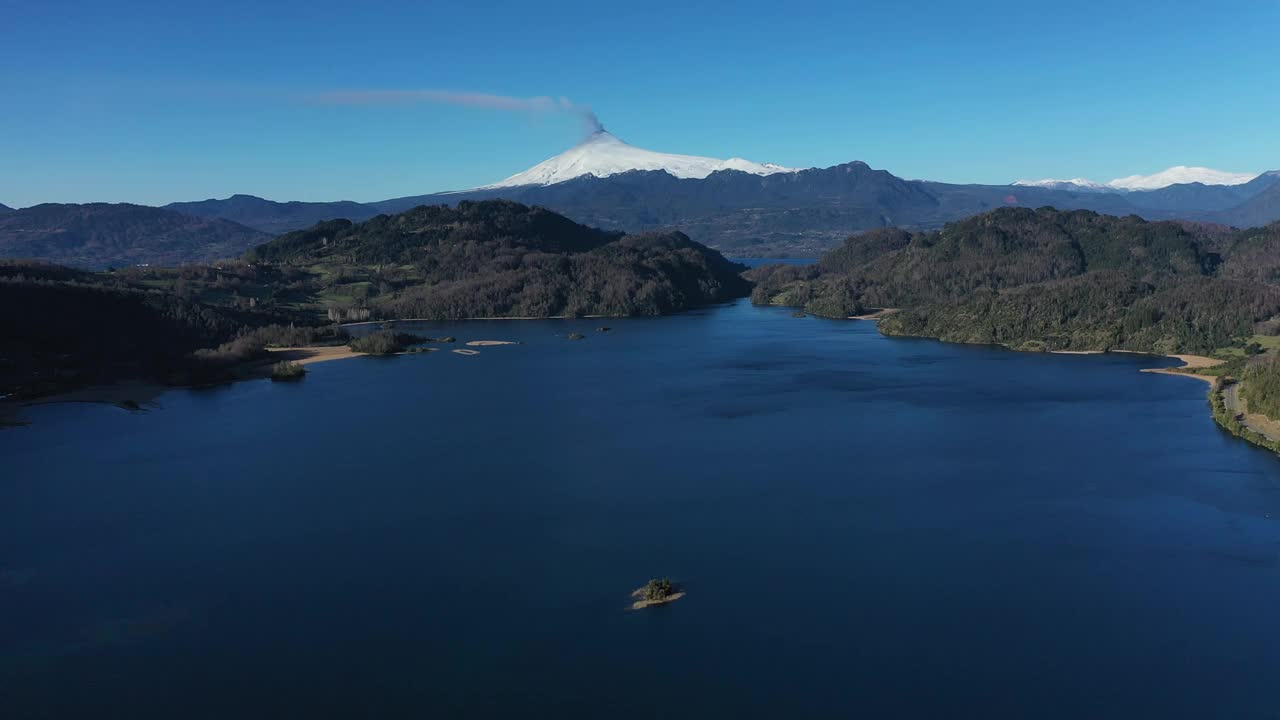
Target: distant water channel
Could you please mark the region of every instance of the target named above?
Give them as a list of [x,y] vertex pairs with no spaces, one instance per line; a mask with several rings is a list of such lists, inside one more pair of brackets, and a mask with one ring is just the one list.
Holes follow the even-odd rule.
[[[744,302],[661,319],[597,320],[421,324],[424,335],[523,342],[466,356],[449,352],[321,363],[300,383],[247,382],[210,390],[174,390],[140,414],[96,404],[36,408],[28,428],[0,431],[0,718],[644,718],[673,717],[1274,718],[1280,708],[1280,460],[1215,428],[1199,381],[1136,372],[1161,360],[1128,355],[1062,356],[881,337],[872,323],[800,318]],[[689,596],[669,606],[629,612],[629,591],[655,575],[678,579]]]

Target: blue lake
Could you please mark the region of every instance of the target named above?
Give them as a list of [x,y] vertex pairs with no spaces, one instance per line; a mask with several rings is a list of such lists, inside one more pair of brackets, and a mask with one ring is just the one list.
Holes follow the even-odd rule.
[[[1280,711],[1280,460],[1216,429],[1200,381],[1136,372],[1167,360],[1128,355],[1042,355],[879,336],[873,323],[800,318],[744,302],[661,319],[590,321],[429,323],[415,330],[467,340],[518,340],[468,357],[449,352],[319,363],[301,383],[246,382],[213,390],[173,390],[142,414],[100,405],[44,405],[29,414],[32,426],[0,433],[0,717],[16,718],[687,717],[1274,718]],[[629,591],[655,576],[673,576],[689,590],[680,602],[639,612],[628,610]]]

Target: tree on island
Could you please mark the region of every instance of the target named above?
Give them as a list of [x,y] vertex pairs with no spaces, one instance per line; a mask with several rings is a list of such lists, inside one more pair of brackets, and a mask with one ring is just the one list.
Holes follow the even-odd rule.
[[650,579],[643,589],[643,596],[646,601],[655,602],[666,600],[677,591],[675,584],[669,578],[663,578],[659,579]]

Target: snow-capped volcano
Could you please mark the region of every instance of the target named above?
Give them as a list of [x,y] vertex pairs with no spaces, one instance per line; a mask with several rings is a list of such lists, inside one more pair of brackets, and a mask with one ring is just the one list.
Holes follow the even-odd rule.
[[678,178],[703,178],[719,170],[736,170],[759,175],[766,175],[796,170],[773,164],[761,164],[738,158],[723,160],[714,158],[653,152],[630,145],[604,130],[598,130],[582,143],[531,168],[492,185],[484,186],[480,189],[535,185],[550,185],[587,175],[604,177],[632,170],[663,170]]
[[1155,190],[1178,184],[1200,183],[1206,185],[1224,185],[1231,186],[1247,183],[1260,176],[1256,173],[1234,173],[1202,167],[1175,166],[1161,172],[1146,176],[1134,175],[1116,179],[1104,184],[1094,182],[1084,178],[1076,178],[1068,180],[1050,179],[1032,181],[1028,180],[1018,180],[1011,184],[1018,186],[1042,187],[1052,189],[1071,190],[1079,192],[1117,192]]

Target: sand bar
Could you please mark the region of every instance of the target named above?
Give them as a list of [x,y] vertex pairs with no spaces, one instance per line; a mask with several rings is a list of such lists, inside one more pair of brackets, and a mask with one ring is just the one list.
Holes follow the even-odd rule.
[[476,340],[467,342],[466,345],[479,347],[480,346],[491,346],[514,345],[519,343],[515,341],[495,340]]
[[272,361],[290,361],[302,365],[350,358],[365,355],[354,351],[347,345],[339,346],[324,346],[277,348],[269,348]]
[[391,320],[381,320],[341,323],[342,327],[355,327],[360,326],[405,323],[414,322],[444,324],[463,321],[492,321],[550,320],[575,319],[625,318],[625,316],[592,314],[571,317],[566,315],[548,316],[515,316],[450,318],[446,319],[436,318],[406,318]]
[[1222,364],[1223,360],[1205,356],[1186,354],[1177,354],[1168,356],[1181,360],[1184,364],[1183,368],[1194,369],[1211,367]]
[[644,587],[633,591],[632,596],[638,598],[632,605],[630,609],[637,610],[673,602],[682,598],[687,594],[683,591],[679,591],[659,600],[650,600],[644,599]]
[[897,308],[880,308],[868,313],[862,314],[860,315],[848,316],[848,319],[865,320],[879,320],[886,316],[890,315],[899,311]]
[[1149,368],[1140,370],[1143,372],[1172,375],[1195,378],[1214,384],[1216,377],[1189,372],[1198,369],[1212,367],[1222,364],[1223,360],[1204,356],[1188,354],[1177,354],[1166,356],[1175,358],[1185,363],[1177,368]]

